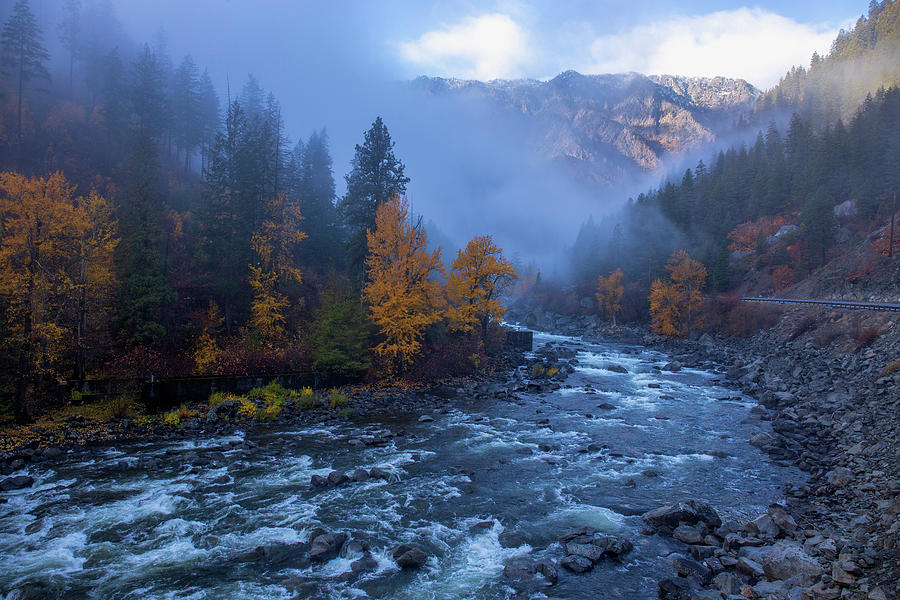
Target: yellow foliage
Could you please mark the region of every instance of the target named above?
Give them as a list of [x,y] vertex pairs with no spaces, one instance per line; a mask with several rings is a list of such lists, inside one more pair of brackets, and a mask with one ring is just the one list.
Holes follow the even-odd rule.
[[651,286],[650,303],[650,313],[652,320],[652,330],[656,333],[667,336],[676,336],[681,335],[680,325],[681,307],[683,296],[676,286],[671,283],[665,283],[657,278]]
[[498,297],[507,286],[518,277],[511,263],[502,256],[502,250],[494,244],[490,235],[476,237],[468,243],[465,249],[459,251],[453,262],[447,285],[449,303],[447,317],[451,330],[469,332],[478,327],[484,341],[489,325],[500,322],[505,311]]
[[218,360],[221,350],[216,339],[216,331],[225,323],[218,306],[214,301],[210,300],[207,311],[207,323],[199,337],[192,353],[195,374],[205,374],[214,372],[214,367]]
[[240,401],[242,398],[242,396],[235,394],[231,392],[215,392],[209,397],[208,402],[209,407],[213,407],[225,402],[230,401]]
[[268,202],[268,216],[251,239],[251,247],[257,258],[256,265],[250,265],[249,283],[255,295],[251,303],[250,327],[264,341],[270,343],[283,339],[285,333],[286,311],[290,304],[286,295],[278,290],[279,286],[302,281],[302,273],[296,265],[293,247],[308,236],[298,228],[302,218],[298,205],[288,201],[286,194],[279,194]]
[[443,312],[442,285],[434,276],[443,273],[439,249],[428,253],[425,232],[420,219],[414,224],[410,219],[408,199],[396,196],[381,205],[376,212],[376,231],[367,231],[369,251],[366,261],[368,281],[363,290],[363,297],[369,306],[372,321],[380,331],[383,340],[374,348],[377,355],[388,360],[392,366],[401,370],[419,353],[426,328],[441,319]]
[[74,197],[74,189],[59,172],[47,178],[29,178],[9,172],[0,174],[0,218],[4,227],[0,244],[0,294],[4,301],[7,325],[4,341],[28,366],[28,374],[61,375],[61,357],[70,352],[76,357],[76,376],[83,376],[85,350],[107,325],[115,282],[113,267],[113,252],[118,242],[112,208],[95,190],[85,197]]
[[256,404],[250,400],[246,398],[240,398],[240,406],[238,409],[238,415],[245,417],[252,418],[256,416],[258,410]]
[[165,414],[163,418],[163,424],[174,427],[179,426],[184,421],[197,416],[197,413],[189,408],[186,404],[182,404],[181,406]]
[[611,318],[615,327],[617,313],[621,311],[621,301],[624,291],[624,287],[622,284],[623,274],[621,269],[617,269],[607,277],[598,276],[598,283],[596,297],[600,309]]

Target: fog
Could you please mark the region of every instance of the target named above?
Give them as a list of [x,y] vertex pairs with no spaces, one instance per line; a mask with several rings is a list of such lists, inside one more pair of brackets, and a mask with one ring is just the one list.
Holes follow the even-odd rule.
[[[363,2],[330,3],[227,0],[155,1],[113,0],[84,0],[83,7],[97,36],[128,54],[145,42],[164,50],[175,64],[189,52],[201,68],[208,68],[222,100],[236,96],[250,73],[279,100],[290,141],[306,138],[312,130],[327,127],[339,196],[355,147],[376,116],[382,116],[395,142],[395,153],[406,165],[406,175],[412,178],[407,191],[415,211],[439,228],[441,237],[458,246],[475,234],[491,234],[507,252],[548,267],[556,266],[564,250],[571,245],[579,227],[590,215],[599,220],[631,196],[658,184],[671,171],[678,173],[711,155],[709,149],[695,150],[688,155],[671,157],[661,169],[609,186],[588,185],[573,177],[572,170],[543,159],[533,150],[528,123],[508,114],[502,115],[485,105],[452,98],[425,97],[406,82],[415,74],[397,60],[397,41],[415,39],[423,22],[440,23],[456,17],[469,3]],[[34,5],[59,72],[66,53],[59,46],[56,27],[64,0],[36,0]],[[629,12],[604,5],[608,14],[587,2],[579,6],[597,22],[606,17],[612,27],[648,18],[660,3],[638,2]],[[504,8],[526,20],[549,10],[546,4],[502,3],[481,10]],[[100,20],[109,4],[119,22]],[[572,16],[558,10],[547,15],[561,21]]]

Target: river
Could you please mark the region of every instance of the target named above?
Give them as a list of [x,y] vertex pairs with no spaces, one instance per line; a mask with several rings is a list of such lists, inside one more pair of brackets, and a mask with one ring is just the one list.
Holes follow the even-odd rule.
[[[516,557],[560,559],[564,554],[555,539],[574,528],[586,526],[629,539],[636,547],[619,562],[607,559],[582,576],[561,570],[557,585],[529,592],[535,597],[644,599],[656,597],[656,580],[674,573],[666,556],[680,546],[669,539],[644,533],[640,513],[684,497],[702,497],[726,516],[755,516],[781,497],[779,486],[800,477],[798,471],[773,464],[746,442],[762,425],[749,411],[754,403],[712,383],[716,374],[693,369],[660,372],[668,357],[645,348],[586,343],[576,339],[538,334],[535,346],[551,343],[576,353],[576,369],[558,390],[518,394],[518,400],[464,400],[452,408],[430,414],[434,420],[420,423],[418,414],[389,419],[352,419],[334,426],[299,428],[264,426],[228,436],[189,441],[122,444],[27,468],[36,483],[31,489],[1,493],[9,502],[0,506],[0,596],[78,599],[282,599],[303,598],[494,599],[514,596],[503,566]],[[352,577],[350,564],[364,553],[360,543],[346,544],[341,555],[323,564],[307,565],[295,548],[316,528],[342,532],[371,548],[372,569]],[[387,476],[322,489],[311,485],[311,475],[358,469],[379,467]],[[429,555],[427,564],[418,571],[400,571],[389,553],[399,542],[419,546]],[[254,560],[256,547],[272,549],[266,559]],[[524,544],[508,548],[507,537],[519,537]],[[626,373],[610,371],[610,364],[625,367]]]

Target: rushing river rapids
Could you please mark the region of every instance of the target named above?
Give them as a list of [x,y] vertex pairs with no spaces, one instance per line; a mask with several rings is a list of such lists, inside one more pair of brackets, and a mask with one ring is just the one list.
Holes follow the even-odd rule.
[[[243,434],[178,442],[121,445],[28,469],[37,482],[31,489],[1,494],[9,502],[0,506],[0,596],[46,598],[147,599],[434,598],[502,598],[514,595],[503,566],[516,557],[560,559],[563,554],[556,538],[577,527],[588,526],[631,540],[636,547],[619,562],[605,560],[583,576],[561,571],[558,583],[542,593],[562,598],[653,598],[658,578],[673,574],[665,555],[678,548],[671,540],[643,534],[639,513],[683,497],[700,497],[731,514],[755,514],[779,498],[779,484],[797,477],[797,472],[771,464],[745,441],[760,428],[745,402],[711,383],[714,374],[688,369],[673,373],[659,371],[666,357],[644,349],[588,344],[570,338],[536,336],[536,346],[549,341],[577,349],[578,366],[561,389],[547,393],[519,393],[519,401],[461,401],[455,408],[433,414],[434,422],[419,422],[417,414],[395,420],[349,421],[338,426],[300,429],[263,426]],[[348,533],[350,540],[369,544],[374,561],[362,576],[350,576],[350,563],[363,555],[360,544],[347,543],[339,557],[311,566],[282,549],[306,540],[315,528]],[[379,467],[387,476],[322,488],[312,486],[311,476]],[[399,542],[419,546],[430,556],[423,569],[400,571],[389,553]],[[510,549],[501,539],[514,532],[525,544]],[[275,549],[258,561],[256,547]],[[610,363],[624,366],[627,374],[608,370]]]

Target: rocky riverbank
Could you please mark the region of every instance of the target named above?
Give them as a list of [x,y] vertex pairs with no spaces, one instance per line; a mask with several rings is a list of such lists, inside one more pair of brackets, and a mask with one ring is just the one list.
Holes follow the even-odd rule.
[[808,474],[808,479],[787,490],[784,506],[775,506],[752,522],[715,525],[693,516],[660,529],[686,543],[691,556],[672,560],[679,576],[660,581],[660,596],[666,598],[760,598],[830,600],[841,598],[880,600],[900,598],[900,386],[900,370],[893,371],[891,364],[900,353],[900,339],[892,323],[872,345],[849,353],[829,347],[819,348],[813,339],[787,327],[768,329],[748,338],[704,335],[694,340],[669,340],[629,326],[605,331],[594,317],[562,317],[545,313],[522,315],[542,326],[569,335],[581,335],[587,340],[614,340],[655,348],[673,356],[669,369],[720,366],[721,382],[759,401],[752,411],[772,427],[749,440],[777,462],[795,464]]
[[350,418],[373,418],[402,415],[421,415],[450,408],[462,397],[480,399],[502,396],[507,393],[502,383],[508,379],[513,369],[524,362],[522,352],[506,351],[495,359],[493,374],[456,378],[437,385],[373,386],[350,386],[342,390],[348,399],[346,405],[332,407],[323,399],[310,406],[296,401],[286,401],[275,418],[261,422],[252,416],[241,414],[239,401],[231,400],[212,406],[200,404],[185,407],[185,417],[174,424],[166,424],[164,414],[113,418],[94,417],[89,409],[83,414],[47,415],[36,423],[24,426],[10,426],[0,431],[0,490],[12,490],[30,486],[34,482],[17,474],[29,464],[51,462],[70,453],[88,453],[94,448],[118,443],[197,439],[243,431],[260,426],[283,427],[287,425],[301,427],[316,424],[330,425]]

